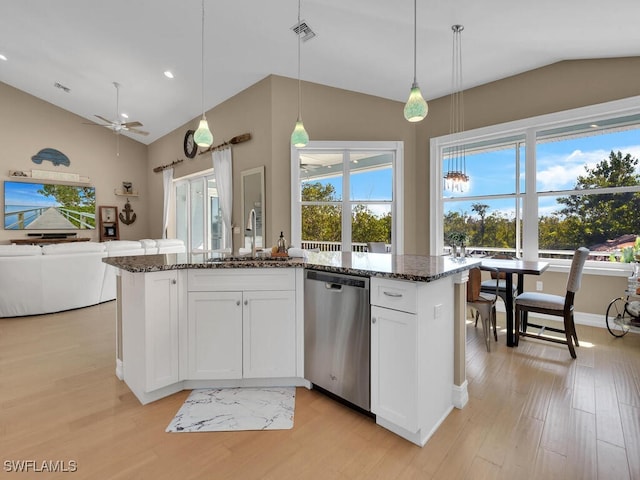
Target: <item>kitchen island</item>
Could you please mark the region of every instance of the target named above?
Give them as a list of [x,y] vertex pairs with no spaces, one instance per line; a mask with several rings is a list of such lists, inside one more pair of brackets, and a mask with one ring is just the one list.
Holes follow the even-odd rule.
[[378,424],[419,445],[423,445],[454,406],[462,409],[467,399],[464,366],[464,292],[468,269],[480,263],[473,259],[346,252],[322,252],[309,254],[308,258],[224,258],[203,253],[155,255],[105,258],[105,262],[119,269],[118,310],[121,322],[118,373],[143,405],[184,389],[245,386],[310,386],[304,375],[304,269],[363,276],[371,279],[371,410]]

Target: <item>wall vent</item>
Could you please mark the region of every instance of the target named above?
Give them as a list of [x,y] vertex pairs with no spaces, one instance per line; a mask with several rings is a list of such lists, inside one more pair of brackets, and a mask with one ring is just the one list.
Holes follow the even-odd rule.
[[303,20],[290,28],[296,35],[302,35],[301,40],[305,42],[315,37],[317,35],[306,22],[307,21]]

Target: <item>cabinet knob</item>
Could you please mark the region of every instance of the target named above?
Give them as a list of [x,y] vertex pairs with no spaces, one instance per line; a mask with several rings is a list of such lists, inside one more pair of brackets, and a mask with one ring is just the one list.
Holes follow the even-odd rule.
[[171,283],[175,285],[177,282],[177,280],[176,279],[172,279]]
[[241,302],[240,300],[237,300],[236,305],[239,306],[240,306]]
[[244,300],[244,305],[247,306],[248,304],[248,300]]
[[376,318],[374,317],[373,316],[371,320],[373,325],[374,324],[376,323]]

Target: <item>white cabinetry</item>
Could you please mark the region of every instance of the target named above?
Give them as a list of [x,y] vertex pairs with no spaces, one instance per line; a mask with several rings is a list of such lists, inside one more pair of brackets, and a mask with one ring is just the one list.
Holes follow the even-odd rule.
[[375,278],[371,278],[371,406],[378,424],[419,445],[423,445],[452,409],[453,368],[453,280],[450,276],[431,282],[413,282]]
[[142,275],[122,271],[122,289],[123,375],[126,382],[142,403],[147,403],[167,394],[162,388],[170,388],[179,381],[179,297],[178,272],[174,270],[149,273]]
[[417,405],[417,330],[416,315],[380,307],[372,306],[371,311],[371,374],[371,404],[372,412],[407,430],[415,432],[418,424]]
[[243,378],[290,377],[296,376],[296,335],[295,312],[295,296],[293,291],[251,291],[243,293],[243,340],[242,344],[243,360]]
[[287,269],[197,270],[189,270],[188,317],[188,379],[227,379],[293,377],[297,376],[297,359],[296,270]]
[[242,316],[242,292],[189,292],[188,297],[188,378],[193,379],[233,379],[242,377],[242,333],[243,329]]

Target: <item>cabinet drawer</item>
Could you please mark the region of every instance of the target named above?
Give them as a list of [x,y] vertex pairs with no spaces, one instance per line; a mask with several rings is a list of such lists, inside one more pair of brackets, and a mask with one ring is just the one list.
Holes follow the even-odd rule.
[[371,304],[382,307],[410,313],[416,313],[417,309],[417,285],[412,282],[384,279],[374,277],[371,278],[370,287]]
[[239,291],[250,290],[254,291],[269,290],[295,290],[295,268],[249,268],[247,269],[188,269],[188,291]]

